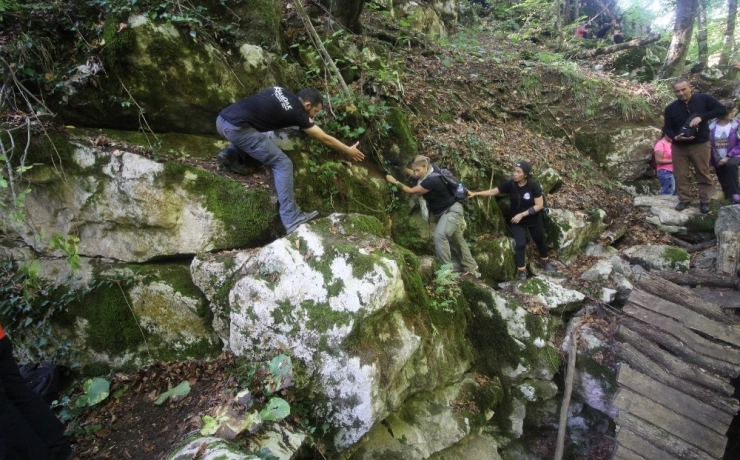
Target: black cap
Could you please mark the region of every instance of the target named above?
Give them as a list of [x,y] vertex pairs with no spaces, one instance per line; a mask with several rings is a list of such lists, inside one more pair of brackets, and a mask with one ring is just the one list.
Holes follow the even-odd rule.
[[532,168],[532,164],[528,162],[523,160],[519,161],[516,165],[516,167],[519,167],[524,172],[526,176],[529,176],[531,172]]

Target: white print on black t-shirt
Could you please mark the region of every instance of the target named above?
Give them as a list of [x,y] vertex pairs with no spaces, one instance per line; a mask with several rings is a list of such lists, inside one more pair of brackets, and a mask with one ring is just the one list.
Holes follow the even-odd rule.
[[525,192],[525,194],[521,197],[525,200],[529,200],[531,197],[531,196],[529,192]]
[[282,88],[278,87],[275,87],[275,94],[274,92],[275,97],[279,100],[284,110],[291,110],[292,108],[286,96],[284,96],[282,92]]

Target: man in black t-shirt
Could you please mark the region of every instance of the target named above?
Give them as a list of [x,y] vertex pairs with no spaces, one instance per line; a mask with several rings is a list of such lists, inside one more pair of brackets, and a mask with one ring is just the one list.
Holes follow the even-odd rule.
[[[672,140],[672,155],[673,169],[679,202],[674,209],[681,211],[686,208],[691,200],[689,179],[690,163],[694,167],[698,188],[701,213],[708,213],[710,209],[710,202],[713,185],[709,163],[711,155],[711,148],[709,140],[710,133],[708,123],[712,119],[725,115],[728,109],[709,94],[703,93],[692,94],[690,83],[684,79],[678,79],[672,87],[677,100],[665,107],[663,132]],[[683,126],[696,127],[696,133],[691,137],[687,137],[680,133]]]
[[219,115],[216,122],[218,133],[232,143],[217,155],[217,161],[220,166],[241,174],[245,172],[239,165],[240,155],[245,154],[259,161],[272,169],[279,203],[281,220],[288,234],[292,233],[298,226],[316,217],[319,212],[302,213],[295,202],[293,180],[293,164],[284,152],[264,133],[278,129],[297,126],[307,134],[334,149],[347,154],[350,159],[358,162],[364,160],[364,155],[358,148],[359,142],[349,146],[329,135],[313,123],[313,118],[323,107],[323,98],[319,91],[314,88],[305,88],[296,95],[280,87],[271,87],[228,106]]

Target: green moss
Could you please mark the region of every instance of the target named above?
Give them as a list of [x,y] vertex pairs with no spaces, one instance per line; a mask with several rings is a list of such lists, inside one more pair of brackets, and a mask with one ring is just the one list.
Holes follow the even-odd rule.
[[468,321],[469,326],[467,333],[480,359],[493,369],[495,374],[500,374],[501,367],[508,365],[516,369],[520,356],[520,349],[517,343],[510,335],[508,331],[507,323],[500,315],[493,301],[490,291],[473,283],[463,283],[463,295],[470,305]]
[[175,185],[179,185],[193,193],[199,194],[204,197],[205,207],[224,223],[226,229],[229,234],[228,240],[235,245],[244,244],[249,241],[265,237],[267,230],[277,217],[277,210],[270,202],[270,195],[268,191],[261,189],[253,190],[244,188],[240,183],[230,180],[219,175],[193,168],[174,162],[167,162],[164,171],[157,176],[157,185],[166,188],[171,188]]
[[712,233],[714,232],[715,218],[711,213],[697,216],[693,216],[689,218],[686,224],[686,228],[689,233],[698,233],[705,232]]
[[317,304],[312,301],[308,300],[301,303],[301,305],[309,315],[306,327],[310,329],[325,332],[329,331],[335,326],[346,326],[352,324],[352,320],[353,314],[345,311],[338,311],[333,309],[327,304]]
[[493,283],[510,280],[515,273],[516,267],[513,248],[508,237],[502,236],[503,237],[482,239],[477,241],[471,245],[471,250],[482,274],[485,281],[489,283]]
[[103,34],[103,39],[105,42],[105,46],[102,51],[102,55],[106,70],[115,72],[127,63],[127,56],[134,51],[136,46],[136,33],[130,28],[124,28],[119,31],[118,26],[120,22],[119,18],[115,15],[110,14],[105,18]]
[[[587,355],[579,353],[577,357],[577,367],[583,370],[603,383],[603,387],[610,400],[618,388],[617,383],[617,376],[613,369],[597,362]],[[598,352],[598,350],[592,350],[593,355]]]
[[521,293],[532,295],[540,295],[549,293],[549,287],[547,283],[543,280],[539,278],[529,278],[526,283],[522,284],[519,289]]
[[128,300],[121,289],[114,282],[96,287],[80,301],[71,304],[68,310],[67,319],[79,317],[86,320],[84,331],[87,345],[96,351],[109,353],[118,355],[138,348],[143,342],[142,332],[139,328],[137,320],[129,307]]
[[688,252],[683,249],[675,247],[670,247],[665,250],[663,254],[663,258],[669,261],[672,269],[676,270],[687,271],[689,267],[690,255]]
[[410,159],[417,155],[418,149],[414,135],[409,125],[404,112],[399,108],[391,107],[385,120],[390,127],[390,134],[394,135],[400,152],[405,159]]

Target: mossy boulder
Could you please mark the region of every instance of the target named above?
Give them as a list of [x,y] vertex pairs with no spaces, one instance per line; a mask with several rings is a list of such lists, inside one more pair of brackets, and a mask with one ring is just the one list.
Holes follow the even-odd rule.
[[[214,46],[206,40],[200,41],[193,39],[187,27],[152,22],[144,16],[131,15],[125,28],[117,27],[119,22],[115,17],[107,18],[104,36],[106,46],[103,58],[106,74],[97,78],[97,84],[77,85],[65,92],[66,103],[60,106],[59,112],[65,123],[90,127],[104,127],[131,130],[151,130],[158,132],[215,133],[215,120],[219,111],[226,105],[270,85],[285,85],[298,80],[299,69],[276,55],[250,44],[244,44],[231,55],[238,56],[235,60],[224,50]],[[263,10],[276,9],[274,2],[260,2]],[[273,37],[278,37],[279,19],[272,24],[276,29]],[[272,12],[268,16],[280,17]]]
[[[53,323],[56,336],[55,344],[67,344],[69,348],[61,355],[54,350],[19,341],[17,345],[20,355],[29,361],[49,359],[44,353],[57,353],[55,362],[73,367],[81,366],[83,373],[95,373],[100,370],[130,370],[159,361],[170,361],[213,358],[221,352],[223,344],[211,326],[213,315],[204,296],[191,280],[188,263],[181,263],[132,265],[85,258],[80,261],[81,269],[73,274],[65,261],[39,260],[39,278],[52,285],[67,286],[59,291],[59,295],[71,296],[70,288],[78,294],[72,302],[49,318]],[[35,340],[34,330],[23,336],[30,342]]]
[[[300,226],[295,232],[264,247],[231,273],[226,306],[220,311],[229,311],[229,349],[255,360],[282,350],[287,352],[306,369],[306,391],[311,394],[313,411],[329,422],[334,446],[341,451],[355,443],[377,422],[382,420],[414,393],[435,388],[457,380],[469,366],[471,351],[465,339],[461,313],[431,310],[418,271],[418,261],[405,250],[378,236],[383,227],[378,220],[372,225],[367,216],[335,214]],[[214,268],[216,264],[192,264],[196,283],[209,283],[210,273],[196,273],[203,268]],[[205,293],[212,300],[224,291],[218,289]]]
[[638,245],[629,248],[623,251],[624,256],[630,259],[633,263],[637,263],[651,269],[660,270],[666,270],[682,272],[688,272],[690,265],[690,254],[682,248],[666,245]]
[[483,239],[479,239],[472,244],[471,249],[473,255],[478,265],[482,277],[488,284],[492,284],[513,279],[516,269],[513,246],[510,238],[505,236],[501,236]]
[[[219,175],[176,162],[159,163],[139,155],[120,150],[108,151],[75,144],[72,152],[63,157],[60,166],[39,166],[38,171],[48,168],[55,174],[46,174],[33,187],[25,202],[26,222],[33,222],[33,226],[20,223],[13,228],[26,243],[40,253],[55,256],[66,256],[63,252],[52,248],[48,239],[38,237],[37,228],[44,228],[47,235],[77,235],[79,239],[79,254],[92,257],[98,256],[124,261],[141,262],[157,258],[251,245],[264,241],[277,223],[276,205],[269,191],[261,187],[249,188]],[[38,175],[32,174],[29,180],[37,180]]]
[[576,134],[575,142],[576,146],[581,153],[589,157],[600,167],[608,172],[610,176],[621,182],[639,179],[649,171],[649,160],[655,143],[659,139],[660,130],[654,127],[636,126],[593,132],[580,132]]
[[605,219],[606,213],[599,209],[592,209],[587,212],[579,211],[573,211],[555,208],[551,208],[550,213],[544,217],[544,221],[548,244],[556,249],[558,259],[567,260],[578,255],[587,244],[596,240],[601,233],[606,229]]

